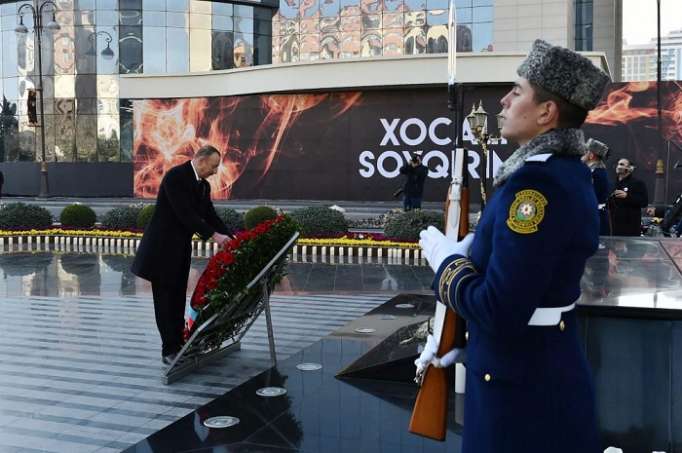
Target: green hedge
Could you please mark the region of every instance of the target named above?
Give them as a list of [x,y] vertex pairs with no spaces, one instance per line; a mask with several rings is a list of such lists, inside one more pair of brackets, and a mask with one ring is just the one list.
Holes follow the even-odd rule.
[[97,220],[97,217],[93,209],[86,205],[80,204],[72,204],[65,207],[60,214],[60,220],[62,227],[75,228],[92,228]]
[[441,213],[431,211],[415,210],[405,212],[393,213],[388,216],[385,224],[384,233],[387,238],[398,241],[417,241],[419,238],[419,232],[431,225],[443,231],[443,217]]
[[249,229],[253,228],[264,221],[276,218],[278,214],[273,208],[266,206],[259,206],[253,208],[246,212],[244,219],[245,228]]
[[146,228],[152,217],[155,209],[155,205],[147,205],[141,209],[138,215],[136,224],[137,228],[142,229]]
[[117,207],[110,210],[105,213],[100,220],[103,227],[107,229],[116,230],[125,230],[137,228],[137,219],[143,206],[139,204],[135,205],[132,205]]
[[53,222],[52,216],[48,210],[40,206],[21,203],[9,203],[0,207],[0,229],[45,229],[51,227]]
[[333,210],[328,207],[308,207],[295,210],[291,213],[292,219],[298,224],[302,237],[332,237],[341,235],[347,233],[348,229],[348,224],[343,214],[339,211]]
[[244,216],[233,209],[229,208],[221,208],[216,208],[216,212],[221,219],[226,225],[230,231],[239,231],[244,230]]

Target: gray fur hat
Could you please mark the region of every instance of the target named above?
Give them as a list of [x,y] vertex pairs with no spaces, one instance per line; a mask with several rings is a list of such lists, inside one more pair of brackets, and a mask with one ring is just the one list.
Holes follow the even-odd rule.
[[586,145],[587,150],[598,156],[602,159],[606,159],[609,151],[609,147],[604,143],[600,141],[591,138],[587,140]]
[[571,103],[588,111],[593,109],[599,102],[610,79],[606,73],[597,67],[587,58],[571,50],[557,46],[553,46],[545,41],[537,39],[534,43],[531,51],[526,59],[517,70],[518,75]]

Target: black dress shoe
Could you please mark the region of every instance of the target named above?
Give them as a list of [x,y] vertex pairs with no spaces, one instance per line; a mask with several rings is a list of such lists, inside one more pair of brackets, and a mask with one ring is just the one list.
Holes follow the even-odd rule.
[[170,365],[175,359],[178,353],[170,353],[172,354],[164,355],[162,358],[162,360],[163,364],[168,365]]

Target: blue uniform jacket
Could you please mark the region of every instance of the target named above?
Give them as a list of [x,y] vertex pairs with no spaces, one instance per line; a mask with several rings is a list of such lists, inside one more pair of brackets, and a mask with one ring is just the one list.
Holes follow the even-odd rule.
[[439,267],[435,282],[441,300],[466,319],[468,331],[463,453],[595,453],[599,452],[595,417],[593,381],[577,333],[575,310],[564,313],[560,324],[553,326],[528,326],[529,320],[537,307],[560,307],[572,304],[580,296],[580,283],[586,260],[597,250],[599,225],[596,200],[590,170],[575,156],[544,154],[531,157],[497,189],[486,208],[478,225],[469,258],[453,254]]
[[599,212],[600,226],[600,235],[611,235],[611,230],[609,224],[608,214],[606,208],[606,204],[611,191],[610,186],[605,168],[594,168],[592,171],[592,177],[594,189],[598,205],[600,206]]

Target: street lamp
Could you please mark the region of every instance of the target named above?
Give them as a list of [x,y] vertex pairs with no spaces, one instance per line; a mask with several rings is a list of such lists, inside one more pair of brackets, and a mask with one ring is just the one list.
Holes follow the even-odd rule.
[[46,24],[45,28],[50,31],[57,31],[61,28],[56,21],[55,14],[58,9],[56,4],[51,0],[46,0],[37,8],[30,4],[24,4],[18,9],[19,23],[15,29],[16,33],[23,34],[28,33],[28,29],[23,22],[25,9],[29,9],[33,17],[33,26],[37,42],[39,87],[36,89],[39,93],[40,116],[41,118],[39,127],[41,131],[41,154],[42,158],[41,167],[41,174],[40,197],[47,197],[49,193],[48,178],[48,174],[45,149],[45,127],[43,86],[42,75],[42,48],[41,37],[43,28],[42,19],[45,6],[50,6],[51,17],[51,21]]
[[[95,41],[94,46],[96,49],[96,40],[97,36],[104,36],[106,43],[106,48],[102,50],[101,55],[105,60],[110,60],[114,58],[114,53],[110,46],[113,39],[111,35],[105,31],[99,31],[90,35],[89,38],[91,41]],[[94,49],[87,52],[91,55],[95,55]]]
[[488,113],[483,109],[482,100],[480,100],[478,107],[474,104],[471,112],[466,118],[470,128],[476,139],[481,145],[483,153],[483,159],[485,163],[485,168],[480,178],[482,203],[481,201],[481,209],[485,206],[487,199],[486,193],[487,179],[487,174],[489,166],[489,158],[488,143],[497,143],[501,137],[499,134],[504,124],[504,118],[501,114],[501,112],[496,115],[498,132],[497,134],[490,134],[488,128]]

